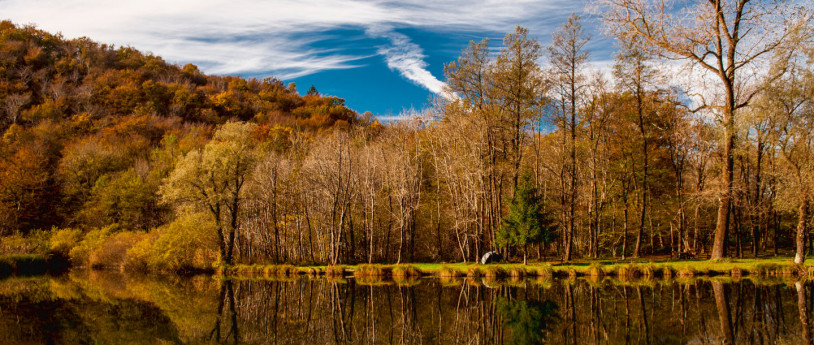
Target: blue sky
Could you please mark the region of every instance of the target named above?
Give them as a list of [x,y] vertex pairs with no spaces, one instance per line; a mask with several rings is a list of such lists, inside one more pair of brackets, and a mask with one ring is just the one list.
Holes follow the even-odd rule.
[[345,98],[348,106],[359,112],[370,111],[382,118],[400,114],[404,109],[424,107],[431,96],[439,94],[443,84],[443,65],[457,58],[470,41],[490,37],[493,47],[499,47],[503,36],[517,25],[528,27],[531,34],[545,45],[550,42],[551,33],[573,12],[583,16],[585,30],[593,39],[589,47],[593,64],[601,69],[613,58],[614,42],[602,34],[598,21],[592,16],[585,13],[585,0],[448,1],[326,0],[230,0],[178,0],[174,1],[152,0],[0,0],[0,18],[9,19],[18,24],[34,24],[41,29],[61,33],[67,38],[85,36],[103,43],[126,45],[161,56],[170,63],[194,63],[207,73],[251,77],[274,76],[286,82],[295,82],[303,94],[312,84],[322,93]]

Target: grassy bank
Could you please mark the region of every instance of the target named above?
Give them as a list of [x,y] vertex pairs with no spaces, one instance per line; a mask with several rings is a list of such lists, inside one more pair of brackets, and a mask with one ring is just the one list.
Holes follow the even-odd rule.
[[421,263],[394,265],[374,264],[323,266],[263,265],[240,265],[219,268],[216,273],[220,275],[257,277],[258,276],[294,276],[298,275],[367,278],[390,278],[397,279],[407,277],[432,276],[445,278],[464,277],[507,278],[534,277],[603,277],[607,276],[623,278],[660,277],[735,276],[799,276],[814,277],[814,262],[809,261],[802,267],[795,266],[789,258],[776,257],[755,259],[729,259],[717,261],[653,261],[639,260],[622,262],[605,260],[582,261],[564,264],[551,262],[530,263],[525,265],[508,263],[484,265],[469,263]]

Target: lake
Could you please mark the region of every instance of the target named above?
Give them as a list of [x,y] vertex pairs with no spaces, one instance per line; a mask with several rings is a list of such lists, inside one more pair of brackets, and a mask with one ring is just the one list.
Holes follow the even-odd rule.
[[73,271],[57,277],[17,277],[0,280],[0,344],[296,344],[624,344],[809,344],[810,332],[805,332],[814,302],[812,286],[791,280],[712,279],[624,281],[609,279],[487,281],[428,278],[395,282],[351,279],[301,278],[282,280],[221,279],[205,276],[188,277],[131,275],[107,271]]

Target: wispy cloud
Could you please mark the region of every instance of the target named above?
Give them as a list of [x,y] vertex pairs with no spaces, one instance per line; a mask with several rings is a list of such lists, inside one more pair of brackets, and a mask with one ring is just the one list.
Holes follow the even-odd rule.
[[[108,0],[2,0],[0,4],[0,16],[22,24],[32,23],[48,31],[60,31],[67,37],[87,36],[102,42],[133,46],[162,56],[172,62],[197,62],[208,72],[223,74],[254,74],[266,72],[289,78],[331,69],[352,68],[358,66],[355,61],[363,56],[346,55],[341,52],[329,53],[314,48],[312,41],[302,39],[302,33],[319,33],[336,28],[417,27],[431,30],[508,32],[516,24],[537,25],[543,13],[579,11],[582,5],[567,0],[521,0],[508,2],[493,0],[472,1],[456,0],[445,1],[429,0],[410,1],[368,0],[280,0],[270,1],[248,0],[118,0],[113,7]],[[403,35],[390,30],[382,34],[392,42],[392,47],[379,49],[389,65],[410,80],[438,93],[442,84],[426,71],[421,48]]]
[[421,47],[411,41],[409,37],[403,34],[394,31],[390,28],[382,27],[372,27],[366,31],[370,36],[386,38],[390,43],[379,47],[378,53],[383,56],[388,67],[392,70],[396,70],[405,78],[420,86],[436,94],[445,95],[444,89],[445,83],[441,81],[434,76],[426,69],[428,65],[424,59],[426,58]]

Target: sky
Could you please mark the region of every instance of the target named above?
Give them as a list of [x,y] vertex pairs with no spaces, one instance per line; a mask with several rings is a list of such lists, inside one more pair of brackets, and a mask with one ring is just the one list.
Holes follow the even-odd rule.
[[296,84],[300,93],[305,93],[313,84],[320,93],[344,98],[348,106],[360,113],[368,111],[381,118],[393,117],[407,110],[424,108],[432,96],[442,96],[444,65],[456,59],[469,42],[490,38],[492,47],[499,48],[503,37],[518,25],[528,28],[531,36],[548,46],[553,32],[573,13],[581,15],[585,33],[591,36],[591,63],[599,69],[609,65],[615,50],[614,41],[603,35],[598,18],[585,11],[586,0],[422,0],[406,1],[384,0],[115,0],[0,0],[0,19],[8,19],[17,24],[34,24],[39,28],[53,33],[60,32],[66,38],[87,37],[97,42],[131,47],[160,56],[167,62],[181,65],[192,63],[208,74],[264,78],[271,77]]

